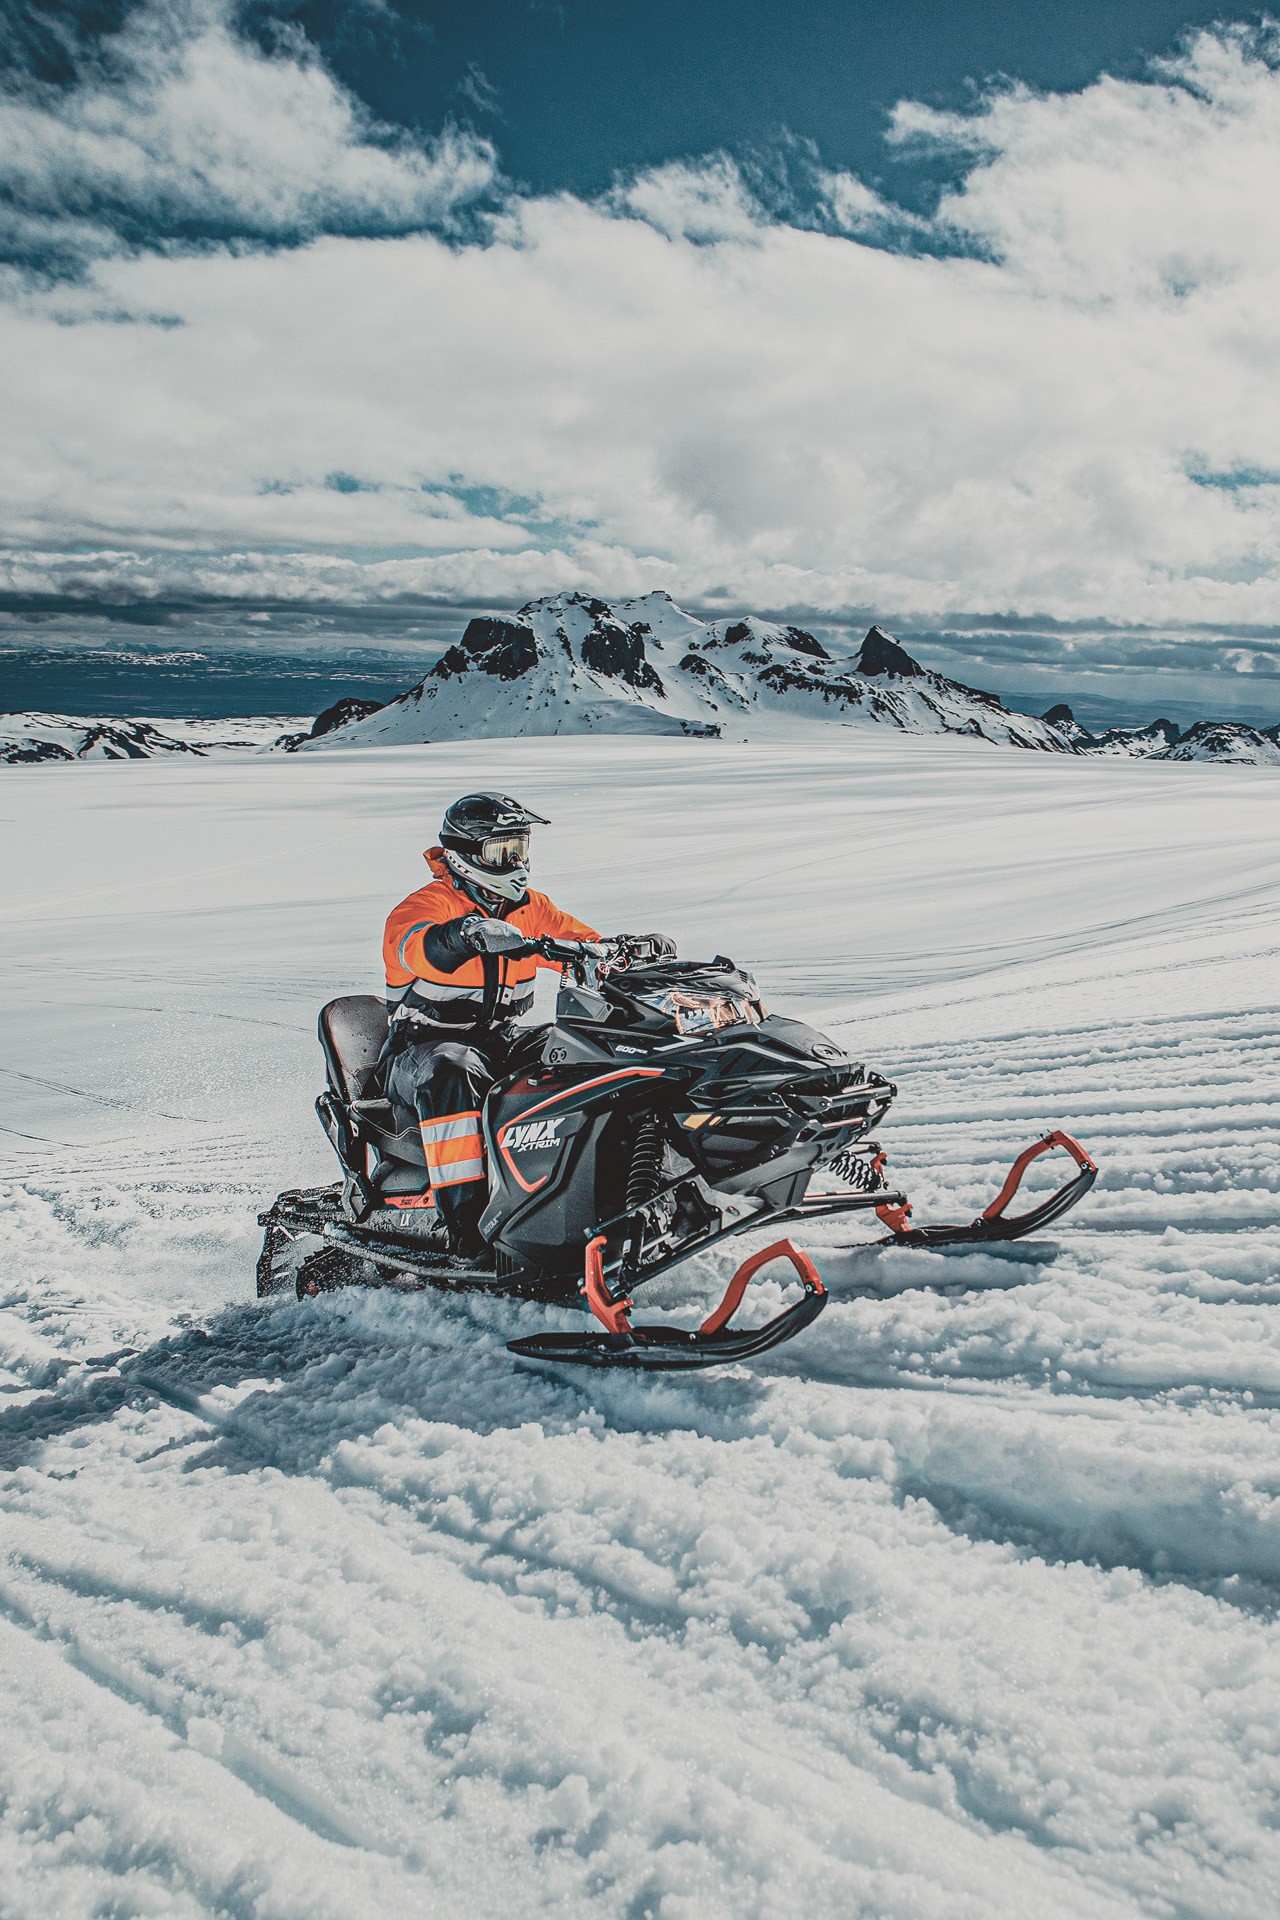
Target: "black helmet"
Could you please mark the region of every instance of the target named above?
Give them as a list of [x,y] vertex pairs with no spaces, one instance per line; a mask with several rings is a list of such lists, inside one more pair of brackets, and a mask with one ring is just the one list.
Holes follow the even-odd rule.
[[439,837],[446,862],[470,892],[515,902],[522,900],[528,887],[530,832],[532,825],[549,823],[508,796],[492,793],[478,793],[462,797],[446,810]]

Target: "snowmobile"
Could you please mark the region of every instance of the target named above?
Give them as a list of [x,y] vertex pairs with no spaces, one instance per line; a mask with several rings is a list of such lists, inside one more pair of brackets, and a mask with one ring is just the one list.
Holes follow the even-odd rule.
[[[933,1247],[1012,1240],[1043,1228],[1076,1204],[1098,1171],[1084,1149],[1063,1131],[1049,1132],[1018,1156],[997,1199],[968,1225],[915,1226],[906,1194],[891,1188],[874,1128],[888,1112],[898,1089],[814,1028],[765,1010],[752,977],[723,954],[706,963],[637,957],[626,943],[543,939],[530,943],[563,971],[554,1024],[516,1029],[506,1068],[485,1099],[482,1121],[490,1194],[479,1223],[492,1263],[452,1258],[433,1207],[416,1116],[380,1096],[378,1071],[388,1040],[388,1009],[374,996],[338,997],[321,1010],[318,1026],[328,1079],[315,1108],[344,1172],[340,1184],[282,1193],[259,1220],[266,1230],[257,1276],[260,1296],[293,1286],[300,1300],[347,1284],[475,1290],[590,1310],[591,1330],[533,1334],[507,1342],[512,1352],[532,1360],[643,1370],[699,1368],[749,1358],[794,1337],[823,1311],[828,1297],[812,1259],[787,1237],[775,1237],[738,1267],[717,1309],[697,1329],[631,1323],[635,1289],[733,1236],[870,1211],[889,1232],[878,1244]],[[754,1274],[782,1258],[792,1263],[802,1296],[764,1325],[734,1329],[729,1325]],[[1068,1183],[1020,1215],[1006,1212],[1029,1164],[1055,1146],[1067,1150],[1078,1170]]]

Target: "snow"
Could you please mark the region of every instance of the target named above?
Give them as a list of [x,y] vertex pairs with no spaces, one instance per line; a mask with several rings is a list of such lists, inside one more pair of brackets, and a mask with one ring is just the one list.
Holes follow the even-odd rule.
[[[1280,1159],[1276,1057],[1277,774],[1271,768],[990,752],[978,741],[830,732],[802,743],[566,738],[322,752],[9,770],[6,780],[0,1623],[0,1913],[330,1916],[538,1915],[970,1920],[1256,1917],[1276,1910],[1280,1859]],[[316,1006],[335,992],[376,988],[381,916],[418,879],[445,800],[484,785],[514,791],[553,819],[535,844],[539,885],[605,927],[654,928],[752,964],[768,1002],[828,1028],[902,1088],[882,1137],[923,1218],[969,1218],[1019,1146],[1056,1120],[1083,1139],[1103,1168],[1095,1192],[1044,1240],[984,1251],[858,1250],[864,1230],[830,1225],[808,1242],[834,1298],[812,1330],[753,1365],[694,1377],[605,1378],[516,1364],[504,1340],[564,1317],[505,1300],[347,1293],[304,1304],[253,1299],[256,1211],[283,1185],[331,1178],[332,1158],[313,1116]],[[728,1258],[656,1286],[649,1311],[689,1314],[724,1279]]]

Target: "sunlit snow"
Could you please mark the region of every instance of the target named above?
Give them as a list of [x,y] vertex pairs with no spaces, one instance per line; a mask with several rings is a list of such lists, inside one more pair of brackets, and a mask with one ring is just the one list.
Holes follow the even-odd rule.
[[[1280,1899],[1280,1147],[1275,1136],[1280,775],[1273,769],[999,752],[983,742],[836,731],[780,743],[590,737],[6,769],[4,959],[0,1645],[0,1912],[326,1918],[565,1915],[621,1920],[1260,1918]],[[767,1003],[827,1028],[902,1088],[882,1138],[922,1220],[971,1217],[1020,1145],[1058,1121],[1100,1160],[1096,1189],[1047,1239],[989,1251],[859,1251],[847,1224],[808,1241],[834,1299],[814,1328],[755,1365],[681,1379],[541,1371],[512,1359],[504,1341],[558,1317],[514,1302],[366,1293],[255,1301],[256,1212],[283,1186],[334,1177],[310,1103],[321,1081],[314,1013],[334,993],[376,990],[382,917],[420,880],[444,801],[484,785],[514,792],[553,820],[536,841],[537,883],[598,926],[672,933],[687,956],[725,952],[754,968]],[[658,1309],[711,1297],[728,1261],[664,1284]]]

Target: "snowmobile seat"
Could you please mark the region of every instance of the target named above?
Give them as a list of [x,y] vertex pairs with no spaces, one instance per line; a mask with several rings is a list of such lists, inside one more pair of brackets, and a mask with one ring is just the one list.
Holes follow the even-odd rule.
[[[331,1091],[347,1114],[323,1121],[344,1165],[370,1179],[375,1190],[387,1194],[413,1193],[425,1186],[425,1160],[416,1116],[395,1107],[380,1095],[373,1074],[387,1036],[387,1014],[383,1001],[372,995],[356,995],[331,1001],[320,1011],[318,1030]],[[366,1149],[372,1149],[373,1162],[366,1162]]]
[[321,1009],[318,1022],[318,1032],[331,1086],[345,1104],[380,1097],[373,1083],[373,1073],[386,1040],[388,1020],[384,1002],[374,995],[353,995],[332,1000]]

